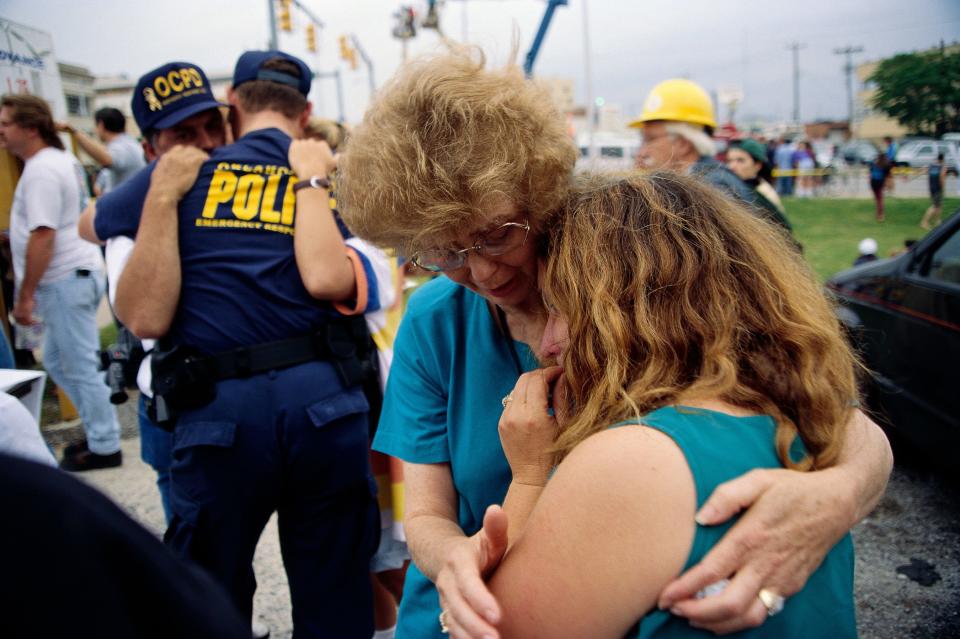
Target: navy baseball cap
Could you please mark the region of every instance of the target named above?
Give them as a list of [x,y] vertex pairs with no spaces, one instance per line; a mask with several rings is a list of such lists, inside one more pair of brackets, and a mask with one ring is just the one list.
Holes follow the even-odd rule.
[[[286,85],[296,89],[305,96],[309,95],[312,79],[312,73],[307,65],[300,59],[280,51],[248,51],[241,55],[236,64],[233,79],[234,88],[246,82],[257,80],[264,80]],[[267,61],[278,58],[294,63],[300,70],[300,78],[279,70],[262,68]]]
[[134,119],[141,131],[147,131],[167,129],[196,114],[209,109],[225,106],[214,99],[209,81],[203,71],[196,65],[186,62],[170,62],[151,71],[141,77],[138,82],[132,98],[131,106]]

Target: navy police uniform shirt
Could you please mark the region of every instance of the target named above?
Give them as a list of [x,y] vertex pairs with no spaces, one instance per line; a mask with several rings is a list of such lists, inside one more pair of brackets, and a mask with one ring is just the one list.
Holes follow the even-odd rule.
[[293,187],[297,179],[286,161],[291,138],[277,128],[252,131],[233,144],[215,150],[201,167],[198,179],[179,205],[179,242],[182,276],[180,301],[170,334],[174,342],[192,345],[207,353],[305,335],[335,315],[365,313],[380,307],[371,265],[361,253],[351,253],[357,279],[357,298],[350,309],[312,298],[304,286],[296,264],[293,241],[296,211]]
[[105,241],[114,237],[125,236],[135,240],[136,233],[153,171],[156,165],[155,161],[149,164],[119,186],[96,200],[96,211],[94,219],[94,230],[99,239]]

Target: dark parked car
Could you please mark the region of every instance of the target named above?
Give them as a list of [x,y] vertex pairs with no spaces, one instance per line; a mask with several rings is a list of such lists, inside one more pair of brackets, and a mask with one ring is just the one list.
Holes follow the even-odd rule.
[[826,286],[840,301],[839,314],[872,374],[868,394],[868,405],[891,430],[892,434],[917,450],[955,466],[956,451],[960,444],[960,211],[898,257],[870,262],[839,273]]

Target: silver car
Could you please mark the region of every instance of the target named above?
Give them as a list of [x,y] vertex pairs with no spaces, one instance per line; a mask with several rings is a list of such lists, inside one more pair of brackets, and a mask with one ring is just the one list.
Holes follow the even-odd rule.
[[938,154],[943,153],[946,165],[949,173],[956,173],[960,162],[960,152],[957,141],[949,140],[913,140],[903,143],[897,152],[895,160],[896,165],[920,168],[926,168],[937,161]]

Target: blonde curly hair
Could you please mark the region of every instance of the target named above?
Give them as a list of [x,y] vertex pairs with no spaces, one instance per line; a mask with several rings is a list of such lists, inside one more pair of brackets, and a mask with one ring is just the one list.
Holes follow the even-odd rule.
[[326,141],[332,152],[336,152],[341,145],[344,145],[346,140],[349,135],[349,130],[347,126],[337,121],[330,119],[315,117],[311,117],[304,129],[304,138]]
[[423,58],[406,65],[380,93],[353,134],[339,162],[339,193],[342,217],[354,233],[377,244],[410,252],[447,242],[467,228],[487,222],[487,209],[506,199],[526,214],[534,229],[542,229],[544,220],[557,208],[568,189],[577,152],[548,93],[524,76],[520,68],[512,64],[497,70],[485,69],[485,58],[478,48],[457,48],[447,53]]

